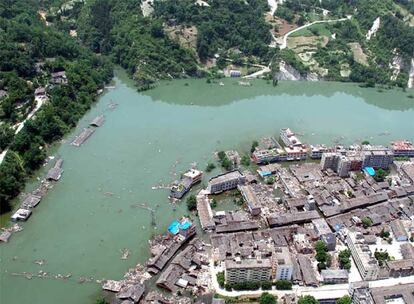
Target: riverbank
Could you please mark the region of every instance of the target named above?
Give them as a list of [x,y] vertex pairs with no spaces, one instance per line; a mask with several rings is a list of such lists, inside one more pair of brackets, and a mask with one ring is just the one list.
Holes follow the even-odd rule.
[[[64,159],[64,175],[36,209],[36,215],[21,226],[25,229],[14,235],[10,243],[0,245],[2,270],[0,274],[3,290],[0,296],[0,302],[9,303],[17,302],[52,303],[58,297],[62,304],[77,303],[91,304],[101,295],[101,286],[96,280],[122,278],[122,274],[139,263],[143,264],[150,256],[148,240],[166,230],[171,221],[188,214],[185,204],[170,205],[167,189],[151,190],[154,185],[171,183],[195,161],[201,170],[214,159],[213,151],[233,149],[248,152],[253,139],[276,134],[280,128],[287,126],[302,134],[303,140],[310,143],[331,143],[332,139],[341,137],[344,144],[367,139],[373,143],[386,144],[398,135],[414,142],[411,128],[414,106],[402,91],[377,92],[373,89],[362,89],[355,85],[338,83],[312,83],[280,82],[276,88],[262,80],[252,80],[252,87],[240,87],[235,79],[223,79],[224,86],[209,84],[203,79],[187,79],[165,82],[153,90],[139,93],[125,74],[116,73],[116,88],[106,91],[79,122],[78,126],[65,136],[63,141],[55,146],[52,154]],[[104,111],[112,100],[120,105],[107,115],[105,123],[79,148],[70,145],[70,140],[88,126],[91,120]],[[36,273],[40,270],[53,274],[72,275],[72,280],[50,280],[34,277],[30,280],[10,273]],[[151,212],[134,206],[144,203],[155,210],[156,227],[151,225]],[[32,191],[38,182],[34,179],[26,185],[25,192]],[[130,256],[123,261],[121,249],[130,250]],[[216,169],[205,176],[205,180],[221,171]],[[82,278],[95,278],[92,282],[77,282]],[[37,259],[46,261],[42,266],[36,264]],[[46,174],[47,168],[42,168],[38,175]],[[378,135],[386,130],[388,135]]]

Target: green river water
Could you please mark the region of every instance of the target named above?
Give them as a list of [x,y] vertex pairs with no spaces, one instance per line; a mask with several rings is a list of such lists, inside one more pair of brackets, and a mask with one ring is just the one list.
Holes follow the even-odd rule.
[[[328,144],[339,138],[344,144],[367,139],[374,143],[388,144],[389,140],[403,138],[414,140],[414,101],[401,91],[388,91],[380,93],[373,89],[364,89],[352,84],[328,83],[282,82],[276,89],[262,80],[253,81],[251,87],[239,87],[236,80],[224,80],[225,85],[207,84],[205,80],[181,80],[164,83],[154,90],[139,94],[122,72],[118,72],[115,80],[116,88],[106,92],[63,143],[56,147],[55,153],[64,159],[64,173],[62,178],[41,202],[28,222],[23,224],[24,230],[13,235],[8,244],[0,244],[0,304],[27,303],[57,304],[94,303],[101,293],[100,285],[93,283],[78,284],[79,277],[120,279],[128,268],[147,259],[149,255],[148,241],[152,234],[163,232],[172,220],[187,213],[183,202],[175,208],[167,201],[168,190],[152,190],[151,187],[159,183],[169,183],[174,180],[173,172],[183,172],[194,161],[203,170],[215,150],[235,148],[242,152],[248,150],[252,140],[268,135],[277,135],[281,127],[289,127],[301,134],[304,142]],[[107,120],[80,149],[69,145],[69,141],[93,118],[104,112]],[[35,277],[30,280],[12,273],[29,272],[36,273],[40,270],[56,274],[73,274],[69,280],[40,279]],[[157,227],[152,228],[150,212],[130,206],[138,203],[145,203],[155,208]],[[132,251],[128,260],[120,260],[122,247]],[[110,100],[120,105],[111,111],[107,108]],[[42,267],[33,262],[39,258],[47,261]],[[27,190],[33,189],[37,184],[35,180],[27,185]],[[38,175],[43,176],[48,168],[44,168]],[[209,175],[217,173],[217,169]]]

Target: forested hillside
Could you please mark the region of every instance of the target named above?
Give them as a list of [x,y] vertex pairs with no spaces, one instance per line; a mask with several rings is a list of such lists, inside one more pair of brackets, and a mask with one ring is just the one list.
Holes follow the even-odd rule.
[[[3,93],[0,102],[0,151],[9,150],[0,166],[0,212],[5,212],[10,208],[9,203],[21,190],[27,177],[43,163],[48,145],[61,138],[68,130],[74,126],[95,100],[97,90],[103,87],[104,83],[112,79],[112,64],[104,58],[95,55],[90,51],[80,45],[67,34],[60,32],[46,24],[38,12],[40,8],[38,1],[30,0],[0,1],[0,39],[1,43],[0,52],[0,89]],[[32,119],[27,120],[22,130],[16,135],[19,125],[36,105],[34,93],[36,89],[44,86],[47,95],[44,99],[44,104]],[[51,73],[65,71],[67,79],[67,84],[50,84]]]

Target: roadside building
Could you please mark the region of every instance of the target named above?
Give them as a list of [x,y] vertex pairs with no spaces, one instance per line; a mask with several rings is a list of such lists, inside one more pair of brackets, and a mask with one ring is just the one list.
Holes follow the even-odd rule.
[[312,220],[313,227],[314,225],[314,230],[319,238],[325,243],[329,251],[334,251],[336,247],[336,237],[334,233],[333,233],[325,219],[321,218],[320,218]]
[[290,281],[292,280],[293,270],[293,264],[291,256],[288,247],[276,247],[275,250],[274,259],[276,263],[276,272],[275,279],[278,280],[286,280]]
[[222,174],[221,174],[210,179],[207,189],[210,194],[216,194],[229,190],[236,188],[239,184],[244,184],[245,182],[245,178],[239,170],[235,170]]
[[371,288],[371,294],[375,304],[384,304],[399,303],[410,304],[414,303],[414,282],[409,284],[403,284],[391,286],[386,286]]
[[346,243],[351,252],[352,256],[361,275],[364,280],[375,280],[378,278],[379,270],[378,262],[374,257],[367,244],[365,244],[364,237],[361,233],[352,231],[348,231],[346,238]]
[[306,255],[300,254],[296,257],[298,257],[298,261],[301,273],[302,273],[303,283],[307,286],[314,286],[314,287],[318,286],[319,282],[316,276],[315,271],[310,259]]
[[351,297],[352,301],[353,304],[374,304],[374,301],[369,290],[369,283],[367,282],[354,282],[350,284],[349,293]]
[[260,204],[256,195],[251,185],[238,185],[237,187],[246,203],[249,211],[253,216],[257,216],[261,213],[261,209]]
[[343,284],[348,283],[348,279],[349,275],[347,270],[341,269],[325,269],[321,271],[321,275],[325,284]]
[[270,259],[243,259],[243,260],[237,257],[233,260],[225,260],[225,276],[226,282],[230,284],[234,283],[251,282],[258,282],[267,281],[271,280],[272,270],[272,264]]

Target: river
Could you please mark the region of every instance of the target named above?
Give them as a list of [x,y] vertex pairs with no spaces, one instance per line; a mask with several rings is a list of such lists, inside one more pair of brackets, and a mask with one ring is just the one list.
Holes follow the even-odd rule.
[[[247,153],[252,140],[267,135],[277,135],[281,127],[289,127],[301,134],[304,142],[329,144],[339,138],[344,144],[367,139],[374,143],[387,144],[390,140],[402,138],[414,140],[414,100],[407,97],[408,93],[397,91],[378,92],[374,89],[363,89],[353,84],[333,83],[281,82],[276,88],[262,80],[252,81],[252,87],[240,87],[234,79],[223,80],[224,86],[209,84],[204,80],[181,80],[163,83],[156,89],[139,94],[121,71],[115,78],[116,88],[107,91],[81,121],[76,129],[66,137],[67,142],[58,145],[54,151],[65,160],[63,177],[41,202],[28,222],[23,224],[24,230],[13,235],[8,244],[0,244],[0,302],[6,304],[22,303],[45,304],[53,303],[68,304],[94,303],[101,293],[99,284],[94,282],[79,284],[77,279],[84,277],[119,279],[128,268],[147,259],[149,255],[148,240],[153,234],[163,232],[172,220],[186,213],[184,202],[175,208],[167,201],[168,190],[151,190],[152,186],[161,183],[167,184],[176,179],[174,173],[182,172],[196,161],[202,170],[217,150],[234,148]],[[105,113],[106,121],[82,147],[78,148],[69,145],[70,140],[96,116]],[[37,273],[41,270],[54,274],[73,274],[69,280],[61,280],[13,276],[12,273],[28,272]],[[152,227],[149,211],[131,206],[144,203],[155,208],[157,227]],[[120,260],[122,247],[132,251],[128,260]],[[108,104],[112,101],[120,104],[113,110],[108,110]],[[43,258],[47,263],[40,266],[33,262]],[[33,189],[36,185],[35,180],[27,185],[27,190]],[[40,177],[46,172],[45,168],[38,173]],[[217,169],[209,175],[217,173]]]

